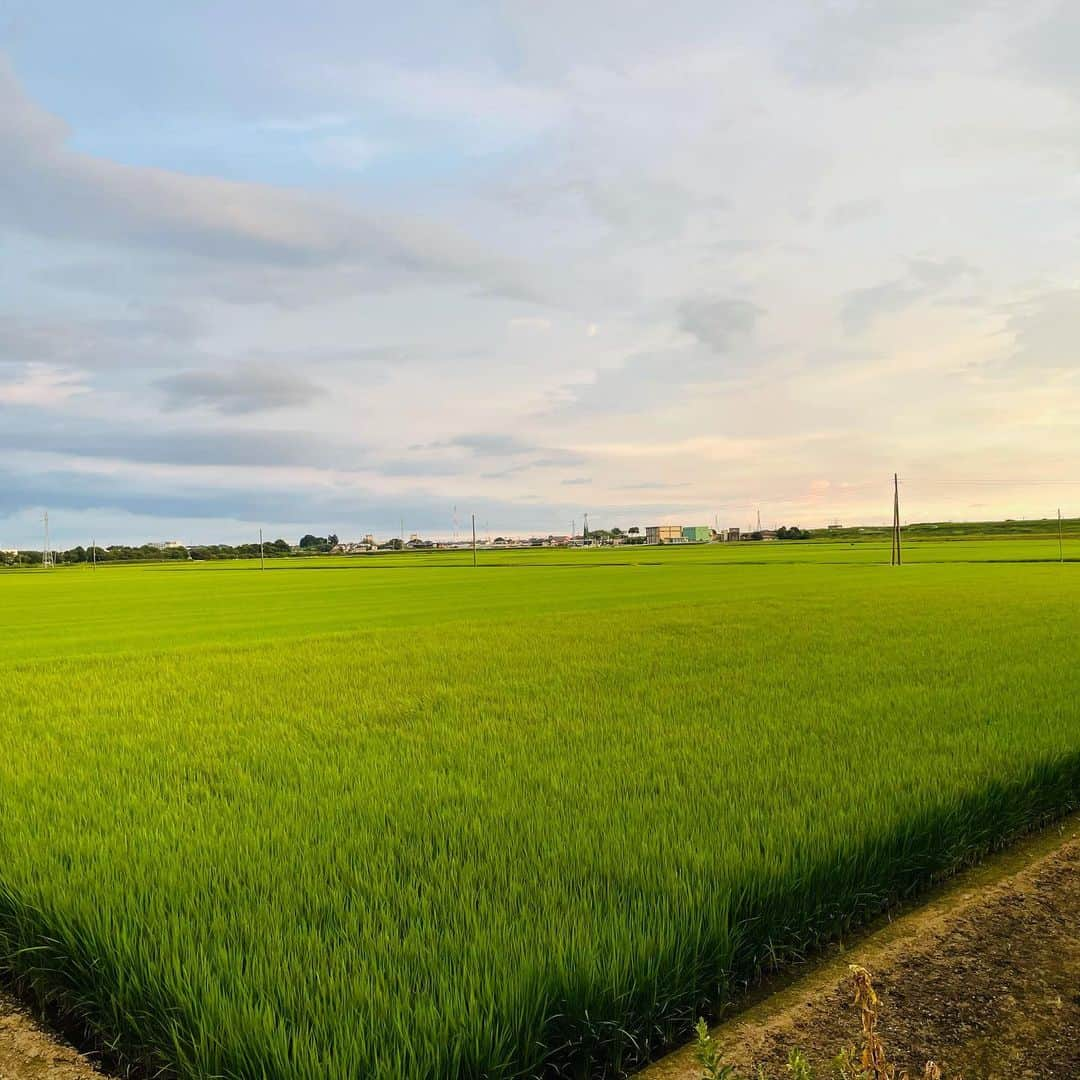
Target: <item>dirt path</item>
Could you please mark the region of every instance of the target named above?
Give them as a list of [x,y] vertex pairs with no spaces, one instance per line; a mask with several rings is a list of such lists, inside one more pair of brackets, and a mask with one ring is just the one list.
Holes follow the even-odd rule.
[[81,1055],[36,1024],[10,997],[0,994],[0,1080],[103,1080],[102,1076]]
[[[858,1018],[851,1004],[847,965],[855,962],[870,969],[882,1001],[880,1031],[891,1058],[921,1078],[923,1062],[933,1057],[950,1080],[962,1070],[965,1080],[1078,1080],[1080,1076],[1080,817],[1073,816],[1057,827],[963,875],[927,903],[899,917],[845,951],[839,949],[786,988],[764,998],[744,1012],[712,1029],[728,1060],[749,1077],[752,1066],[764,1065],[768,1077],[787,1077],[785,1063],[790,1048],[799,1047],[820,1070],[841,1047],[856,1042]],[[637,1080],[698,1080],[701,1074],[686,1047],[646,1069]]]

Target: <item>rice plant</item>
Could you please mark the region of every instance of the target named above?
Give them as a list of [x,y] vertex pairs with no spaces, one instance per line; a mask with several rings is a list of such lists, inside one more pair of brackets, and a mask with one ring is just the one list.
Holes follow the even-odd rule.
[[123,1058],[189,1078],[399,1078],[576,1076],[620,1070],[678,1039],[757,971],[803,952],[1018,831],[1076,804],[1080,778],[1080,643],[1075,630],[1080,581],[1069,566],[942,565],[738,565],[694,557],[621,564],[511,563],[490,569],[369,564],[353,570],[121,570],[0,576],[0,746],[0,962],[26,995],[62,1009]]

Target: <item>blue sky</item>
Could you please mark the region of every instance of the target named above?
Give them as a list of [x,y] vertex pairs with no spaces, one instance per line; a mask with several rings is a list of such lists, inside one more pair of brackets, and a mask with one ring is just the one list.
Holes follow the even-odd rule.
[[747,525],[760,506],[765,522],[883,521],[890,512],[888,477],[900,471],[911,520],[1077,513],[1080,147],[1080,18],[1069,4],[889,0],[747,5],[610,3],[356,4],[45,4],[6,0],[0,17],[0,547],[35,545],[46,507],[58,542],[240,539],[321,531],[446,534],[472,511],[495,532],[566,531],[572,518],[625,526],[671,520]]

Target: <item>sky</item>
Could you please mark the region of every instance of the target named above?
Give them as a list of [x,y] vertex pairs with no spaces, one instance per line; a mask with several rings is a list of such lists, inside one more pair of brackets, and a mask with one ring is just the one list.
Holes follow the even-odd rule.
[[489,534],[564,533],[587,512],[593,525],[714,524],[878,524],[891,519],[892,473],[900,472],[905,521],[1080,515],[1080,6],[1055,0],[843,0],[839,2],[442,2],[183,3],[0,0],[0,547],[40,547],[41,514],[48,509],[54,544],[238,541],[306,533],[449,536],[473,515]]

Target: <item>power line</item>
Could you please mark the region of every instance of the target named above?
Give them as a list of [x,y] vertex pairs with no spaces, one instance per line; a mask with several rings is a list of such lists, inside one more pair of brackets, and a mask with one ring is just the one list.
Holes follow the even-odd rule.
[[1080,485],[1080,480],[1034,480],[1018,479],[1014,480],[994,479],[948,480],[925,480],[908,478],[907,483],[923,487],[943,485],[970,486],[993,485],[1015,486],[1022,487],[1038,485]]

